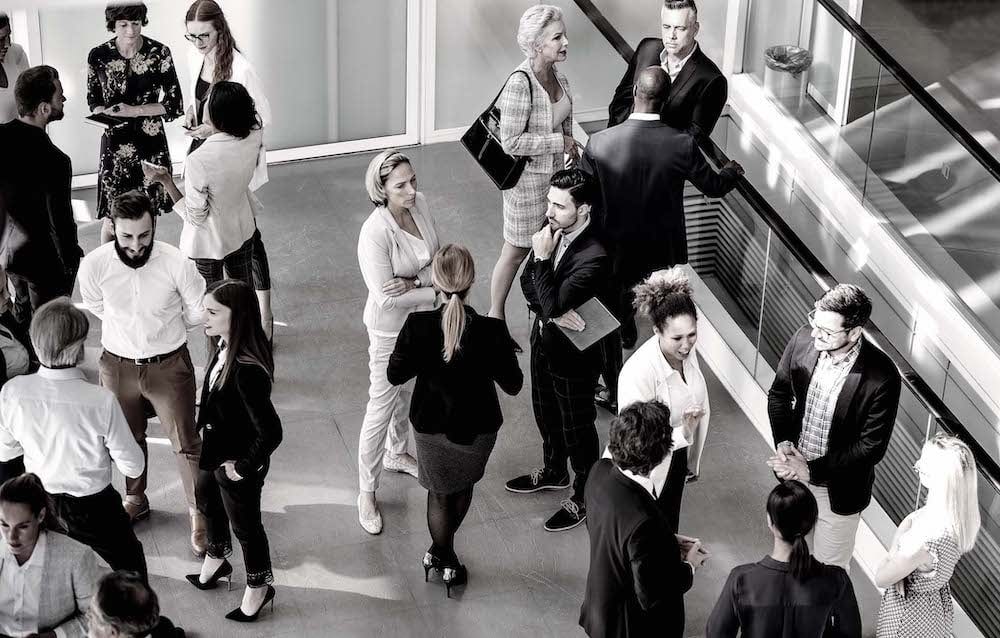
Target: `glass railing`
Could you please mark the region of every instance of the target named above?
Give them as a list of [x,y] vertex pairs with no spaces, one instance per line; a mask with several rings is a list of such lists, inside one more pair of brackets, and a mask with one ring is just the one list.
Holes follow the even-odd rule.
[[[752,0],[748,14],[742,71],[756,80],[783,110],[802,124],[826,158],[849,180],[862,204],[886,222],[919,261],[937,275],[983,331],[985,337],[1000,347],[1000,222],[995,213],[1000,196],[1000,140],[987,128],[971,131],[964,128],[940,102],[952,103],[939,86],[923,87],[903,68],[833,0]],[[810,51],[812,64],[799,74],[776,70],[773,55],[769,66],[767,50],[774,45],[794,45]]]

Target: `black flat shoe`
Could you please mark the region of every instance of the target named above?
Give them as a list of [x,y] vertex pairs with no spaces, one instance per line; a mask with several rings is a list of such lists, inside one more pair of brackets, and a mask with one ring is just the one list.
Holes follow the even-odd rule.
[[231,590],[231,576],[234,569],[227,559],[223,562],[212,575],[207,582],[201,582],[200,578],[200,574],[194,574],[186,575],[185,578],[193,585],[200,590],[208,590],[213,589],[217,586],[217,582],[224,577],[227,581],[227,590]]
[[226,619],[244,623],[253,622],[257,619],[262,609],[269,603],[271,603],[271,608],[270,610],[273,614],[273,601],[275,597],[275,589],[269,584],[264,599],[256,611],[251,615],[247,615],[242,612],[241,608],[238,607],[225,616]]

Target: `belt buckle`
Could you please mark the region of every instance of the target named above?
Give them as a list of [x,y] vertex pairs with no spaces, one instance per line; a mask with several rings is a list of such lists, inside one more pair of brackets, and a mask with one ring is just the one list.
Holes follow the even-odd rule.
[[143,367],[149,365],[149,360],[147,359],[136,359],[132,362],[138,367]]

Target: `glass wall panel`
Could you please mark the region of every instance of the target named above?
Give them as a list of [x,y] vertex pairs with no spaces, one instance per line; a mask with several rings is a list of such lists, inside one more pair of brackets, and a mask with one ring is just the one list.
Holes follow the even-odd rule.
[[[403,0],[285,0],[281,3],[265,0],[226,0],[222,3],[239,46],[257,70],[272,107],[273,121],[266,134],[268,149],[282,149],[406,133],[406,99],[407,3]],[[55,142],[71,156],[76,175],[97,171],[100,130],[83,124],[82,118],[89,112],[86,105],[86,61],[89,49],[113,37],[105,29],[102,3],[39,9],[42,61],[59,69],[70,101],[66,104],[66,119],[49,130]],[[187,105],[193,100],[188,82],[200,70],[200,60],[184,38],[183,12],[188,4],[165,0],[148,0],[149,22],[143,34],[171,47]],[[167,127],[173,161],[183,159],[188,143],[178,120]],[[371,46],[375,36],[380,46]]]

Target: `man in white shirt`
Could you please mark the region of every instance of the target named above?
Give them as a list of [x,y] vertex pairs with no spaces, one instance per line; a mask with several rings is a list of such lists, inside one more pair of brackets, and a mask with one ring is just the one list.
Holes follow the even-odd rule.
[[18,117],[14,88],[19,75],[29,68],[28,59],[22,47],[12,42],[10,20],[7,14],[0,12],[0,124],[8,122]]
[[[78,280],[84,307],[102,320],[102,353],[99,363],[101,383],[117,396],[132,432],[147,457],[146,437],[147,421],[143,399],[152,405],[174,450],[192,524],[191,546],[196,555],[203,555],[207,541],[204,517],[197,510],[194,490],[202,444],[195,425],[195,372],[187,346],[187,331],[203,323],[202,299],[207,285],[193,263],[172,245],[154,240],[155,226],[152,203],[146,194],[136,190],[117,196],[110,211],[116,239],[93,250],[81,262]],[[125,508],[133,522],[149,516],[146,472],[126,482]]]
[[130,433],[123,412],[112,393],[85,380],[83,372],[76,367],[83,358],[83,346],[90,328],[86,315],[64,297],[44,304],[36,312],[30,328],[31,339],[42,366],[38,373],[13,378],[0,391],[0,461],[9,461],[23,454],[25,470],[36,474],[52,497],[56,515],[64,522],[71,538],[89,546],[114,569],[131,569],[145,575],[146,567],[142,546],[136,537],[122,506],[120,495],[111,485],[113,463],[125,477],[139,477],[145,466],[142,452]]

